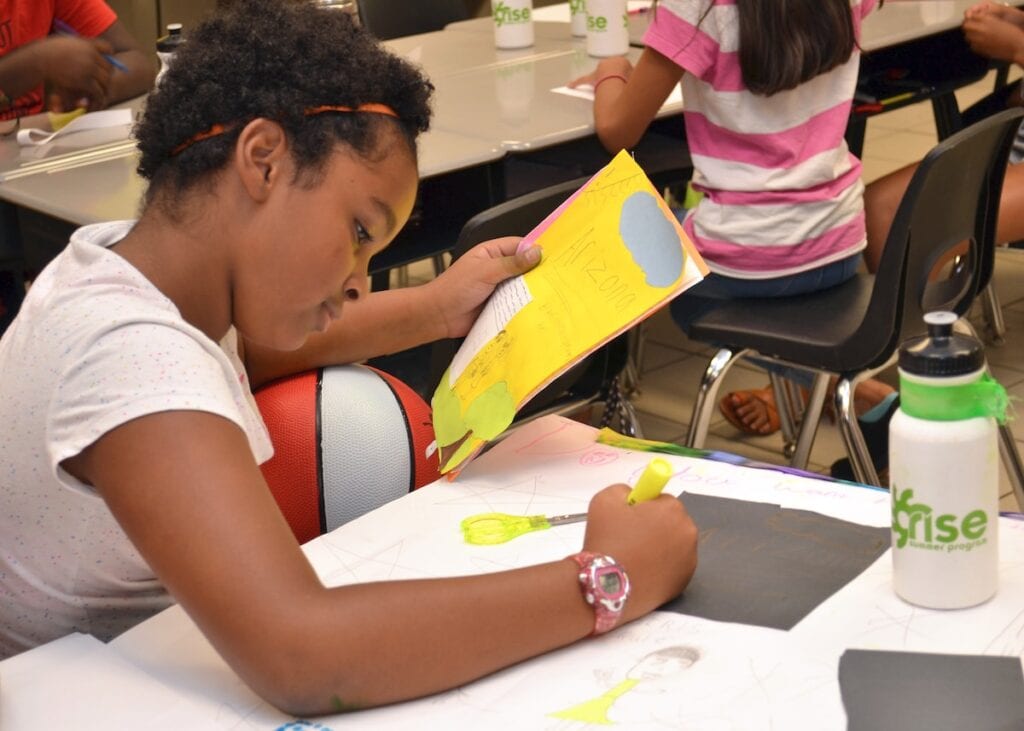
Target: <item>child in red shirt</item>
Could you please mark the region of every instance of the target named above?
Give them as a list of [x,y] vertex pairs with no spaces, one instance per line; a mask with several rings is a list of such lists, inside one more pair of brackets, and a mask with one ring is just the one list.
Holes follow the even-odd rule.
[[[150,55],[143,52],[111,8],[102,0],[0,0],[0,119],[11,119],[44,110],[44,86],[51,93],[45,107],[53,111],[68,111],[80,106],[94,110],[145,92],[152,86],[155,70]],[[61,24],[77,33],[78,37],[58,32]],[[105,54],[115,58],[126,70],[116,69]]]

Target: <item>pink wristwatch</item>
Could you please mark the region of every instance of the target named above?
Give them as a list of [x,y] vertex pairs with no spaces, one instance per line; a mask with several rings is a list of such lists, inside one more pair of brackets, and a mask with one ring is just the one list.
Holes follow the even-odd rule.
[[604,633],[614,628],[620,622],[630,591],[630,585],[628,577],[622,566],[609,556],[587,551],[582,551],[568,557],[575,561],[580,569],[578,576],[585,601],[593,607],[595,615],[595,622],[592,634],[596,635]]

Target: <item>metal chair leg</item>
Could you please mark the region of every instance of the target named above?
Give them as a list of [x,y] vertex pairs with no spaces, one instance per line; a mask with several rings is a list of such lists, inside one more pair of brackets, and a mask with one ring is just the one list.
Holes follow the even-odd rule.
[[445,271],[446,267],[445,259],[443,254],[436,254],[431,257],[434,271],[435,277],[440,275]]
[[724,348],[718,351],[710,361],[703,376],[697,392],[685,445],[694,448],[702,448],[706,439],[712,411],[716,403],[716,398],[721,378],[735,362],[749,352],[746,348],[737,352]]
[[1000,452],[1009,477],[1018,506],[1018,511],[1024,512],[1024,466],[1012,431],[1008,423],[999,426],[1000,446]]
[[642,321],[629,330],[627,335],[628,349],[627,363],[623,375],[622,389],[627,396],[637,395],[640,391],[640,385],[646,324]]
[[880,486],[880,481],[858,424],[854,407],[855,382],[845,378],[840,378],[836,386],[835,395],[835,408],[840,431],[856,480],[865,484]]
[[806,469],[809,460],[809,456],[815,439],[828,389],[830,377],[827,373],[817,372],[803,413],[801,425],[793,454],[790,461],[791,466],[800,469]]
[[639,393],[640,373],[640,355],[643,323],[639,323],[627,332],[627,354],[626,363],[619,376],[621,389],[626,396],[634,396]]
[[795,450],[797,427],[797,416],[790,388],[791,382],[779,374],[769,371],[769,378],[779,418],[781,431],[784,443],[784,455],[791,458]]
[[623,389],[620,375],[611,380],[607,387],[607,391],[605,395],[603,411],[600,421],[600,427],[611,426],[613,421],[618,421],[618,431],[628,436],[639,438],[643,437],[640,421],[634,406]]
[[642,439],[644,437],[642,427],[635,408],[627,395],[623,394],[620,406],[623,414],[623,428],[626,435]]
[[1005,341],[1006,327],[999,301],[992,282],[990,282],[982,293],[982,303],[985,319],[993,344],[1002,345]]
[[787,398],[787,407],[791,415],[794,425],[798,425],[802,419],[805,408],[804,397],[799,386],[792,380],[787,379],[784,381]]
[[[1024,464],[1018,451],[1015,438],[1009,425],[1004,424],[999,426],[1000,453],[1010,481],[1020,511],[1024,511]],[[960,318],[955,325],[966,331],[978,340],[977,331],[967,318]],[[989,367],[988,371],[991,376],[991,371]],[[991,282],[988,288],[991,289]]]

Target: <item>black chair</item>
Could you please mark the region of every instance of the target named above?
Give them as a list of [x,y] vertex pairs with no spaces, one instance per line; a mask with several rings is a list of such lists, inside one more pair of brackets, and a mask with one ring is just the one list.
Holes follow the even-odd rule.
[[470,18],[465,0],[358,0],[359,17],[363,27],[380,40],[385,40],[443,29],[447,24]]
[[[572,414],[592,405],[603,405],[602,426],[617,420],[616,429],[631,436],[640,436],[640,428],[634,409],[619,387],[619,377],[628,362],[627,333],[623,333],[596,351],[558,378],[527,403],[517,416],[516,425],[551,413]],[[452,253],[453,261],[480,242],[506,236],[521,236],[528,233],[590,178],[580,178],[520,196],[480,212],[464,225]],[[458,347],[458,340],[435,343],[431,357],[432,383],[438,383]]]
[[[998,64],[1001,74],[997,74],[996,86],[993,92],[987,95],[963,111],[962,119],[965,126],[975,123],[985,118],[1008,108],[1012,104],[1011,97],[1020,89],[1020,82],[1016,80],[1008,83],[1005,78],[1008,64]],[[982,301],[984,316],[990,342],[1001,346],[1005,341],[1006,326],[1001,307],[994,285],[991,281],[983,290],[980,296]],[[1018,242],[1009,242],[997,241],[996,244],[1014,244]]]
[[[963,316],[991,275],[994,259],[994,230],[1008,150],[1024,109],[999,113],[944,140],[926,156],[911,181],[894,218],[877,275],[860,274],[830,290],[790,298],[733,300],[693,322],[690,335],[694,340],[724,346],[712,359],[700,384],[687,439],[688,446],[703,446],[720,378],[739,357],[754,353],[817,372],[791,463],[799,468],[806,465],[832,373],[838,377],[834,403],[842,437],[858,481],[880,484],[852,409],[855,384],[891,364],[901,341],[924,332],[923,313],[941,308]],[[1009,427],[1001,427],[1001,446],[1018,500],[1024,506],[1024,473]],[[966,240],[970,250],[949,278],[932,281],[933,268]]]

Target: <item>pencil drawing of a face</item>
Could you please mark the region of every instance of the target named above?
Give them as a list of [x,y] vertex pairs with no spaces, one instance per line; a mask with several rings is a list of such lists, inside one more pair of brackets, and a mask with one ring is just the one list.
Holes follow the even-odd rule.
[[699,649],[689,646],[670,646],[647,654],[628,671],[627,677],[636,680],[647,680],[667,677],[682,673],[688,669],[700,659],[701,655]]

